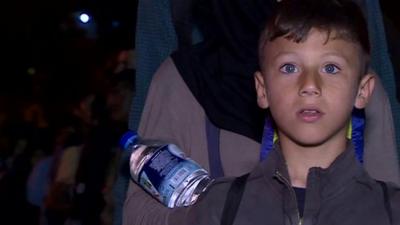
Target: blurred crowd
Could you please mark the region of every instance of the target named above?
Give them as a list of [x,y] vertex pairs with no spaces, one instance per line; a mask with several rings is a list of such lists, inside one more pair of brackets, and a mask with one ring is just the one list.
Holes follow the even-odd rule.
[[[130,105],[135,92],[135,70],[132,64],[134,54],[132,49],[120,49],[109,54],[102,63],[102,67],[97,67],[88,74],[81,74],[84,79],[59,79],[57,84],[50,82],[46,88],[43,81],[50,79],[41,71],[30,71],[32,80],[23,96],[0,95],[0,204],[1,224],[45,224],[49,225],[62,224],[112,224],[113,210],[113,189],[118,168],[118,163],[121,151],[118,145],[120,136],[127,130]],[[83,73],[78,69],[69,69],[66,73]]]

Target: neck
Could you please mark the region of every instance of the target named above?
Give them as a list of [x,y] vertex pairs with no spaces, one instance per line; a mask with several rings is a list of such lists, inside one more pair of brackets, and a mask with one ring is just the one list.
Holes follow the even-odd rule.
[[310,168],[314,167],[327,168],[331,165],[334,160],[346,149],[346,138],[344,137],[339,139],[327,142],[323,144],[314,146],[304,146],[294,142],[288,139],[280,139],[280,144],[284,158],[285,158],[287,166],[290,179],[292,186],[297,187],[306,187],[307,181],[307,176]]

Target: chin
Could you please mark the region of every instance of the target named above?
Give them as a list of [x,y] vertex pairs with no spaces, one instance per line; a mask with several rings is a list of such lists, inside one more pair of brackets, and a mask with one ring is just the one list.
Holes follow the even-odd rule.
[[299,136],[290,138],[292,142],[293,142],[299,146],[304,147],[315,147],[322,146],[329,143],[329,142],[333,142],[338,143],[342,141],[340,140],[346,140],[345,136],[339,135],[325,135],[325,136],[320,133],[319,134],[319,135],[314,134],[316,135],[309,134],[305,136]]
[[329,142],[337,140],[338,141],[344,137],[345,137],[346,129],[339,129],[337,130],[324,128],[322,127],[317,127],[317,129],[308,127],[303,127],[300,129],[292,128],[290,129],[281,130],[280,137],[286,139],[290,142],[294,143],[299,146],[304,147],[314,147],[321,146]]
[[328,138],[329,137],[322,137],[320,133],[319,135],[313,134],[309,134],[302,136],[298,137],[294,137],[290,138],[293,142],[302,147],[315,147],[320,146],[327,142]]
[[302,147],[315,147],[320,146],[324,144],[324,141],[316,141],[318,140],[313,141],[309,140],[305,141],[295,140],[294,142],[298,145]]

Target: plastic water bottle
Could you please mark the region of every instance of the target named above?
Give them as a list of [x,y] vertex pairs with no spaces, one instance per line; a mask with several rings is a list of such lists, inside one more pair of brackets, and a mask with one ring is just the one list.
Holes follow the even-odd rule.
[[194,204],[198,198],[207,188],[213,181],[209,176],[207,171],[194,161],[184,155],[184,154],[175,144],[162,144],[159,142],[148,142],[140,140],[138,134],[129,130],[122,137],[120,143],[125,150],[132,152],[130,156],[129,163],[131,178],[151,195],[162,203],[170,208],[186,206]]

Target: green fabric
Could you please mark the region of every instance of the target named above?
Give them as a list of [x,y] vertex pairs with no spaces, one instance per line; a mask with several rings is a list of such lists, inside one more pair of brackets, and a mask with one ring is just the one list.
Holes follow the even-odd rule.
[[[135,46],[136,58],[136,94],[132,101],[130,113],[129,125],[129,129],[134,131],[138,130],[139,123],[146,98],[148,89],[153,75],[159,66],[170,54],[177,46],[177,40],[173,24],[172,23],[170,0],[139,0],[138,5]],[[120,174],[114,188],[114,195],[116,203],[115,208],[113,225],[122,225],[122,215],[126,192],[128,188],[129,177]]]
[[381,79],[384,87],[388,95],[391,105],[394,122],[395,123],[396,141],[398,153],[400,156],[400,105],[396,98],[396,85],[393,67],[389,56],[387,43],[381,11],[380,5],[378,0],[366,0],[367,14],[370,41],[372,46],[372,65],[373,69],[377,72]]
[[136,95],[133,100],[130,113],[130,117],[129,128],[132,130],[137,130],[149,86],[153,75],[159,66],[170,54],[173,51],[177,48],[177,39],[172,21],[171,12],[171,8],[169,0],[140,0],[138,3],[138,14],[136,32],[135,49],[137,62],[136,67]]

